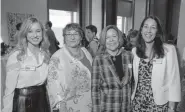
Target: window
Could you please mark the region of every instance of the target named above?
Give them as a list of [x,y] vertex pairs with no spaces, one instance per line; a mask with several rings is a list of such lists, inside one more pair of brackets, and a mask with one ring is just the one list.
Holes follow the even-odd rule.
[[62,37],[63,33],[63,28],[69,23],[76,23],[77,21],[77,12],[67,11],[61,10],[57,10],[49,9],[49,19],[52,23],[53,24],[52,27],[53,30],[57,39],[60,43],[60,45],[58,46],[62,47],[63,45],[63,35]]
[[123,27],[122,23],[123,25],[122,21],[122,17],[121,16],[117,16],[117,25],[118,29],[122,31],[122,25]]
[[134,4],[133,0],[118,0],[117,19],[117,26],[121,31],[127,35],[129,30],[133,28],[133,24],[132,22],[133,18]]

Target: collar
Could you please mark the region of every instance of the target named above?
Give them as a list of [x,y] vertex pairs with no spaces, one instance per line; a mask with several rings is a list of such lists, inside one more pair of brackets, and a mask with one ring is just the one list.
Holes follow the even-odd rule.
[[31,58],[35,61],[33,62],[37,62],[35,63],[37,67],[38,66],[42,65],[44,60],[44,56],[42,51],[40,47],[40,52],[38,54],[38,64],[37,61],[34,55],[30,50],[31,49],[27,48],[27,53],[26,54],[28,59]]

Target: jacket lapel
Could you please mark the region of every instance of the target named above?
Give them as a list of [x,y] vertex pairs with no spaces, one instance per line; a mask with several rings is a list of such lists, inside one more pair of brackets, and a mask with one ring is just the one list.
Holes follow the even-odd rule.
[[108,75],[112,75],[112,76],[118,84],[122,84],[121,83],[117,74],[117,72],[114,64],[110,56],[110,53],[109,55],[106,51],[104,55],[105,55],[105,58],[107,62],[106,63],[110,71],[110,74]]

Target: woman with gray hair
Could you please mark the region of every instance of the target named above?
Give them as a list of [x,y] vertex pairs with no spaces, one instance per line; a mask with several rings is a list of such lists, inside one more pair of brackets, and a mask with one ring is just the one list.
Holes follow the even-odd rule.
[[93,62],[93,66],[91,80],[92,105],[92,112],[129,112],[130,110],[131,98],[131,88],[132,66],[132,56],[131,52],[127,51],[126,51],[121,47],[123,43],[122,33],[121,32],[117,27],[113,25],[108,25],[110,26],[105,27],[102,32],[101,34],[100,41],[102,48],[101,54],[96,56]]
[[83,47],[81,47],[81,43],[83,35],[83,31],[79,25],[75,23],[70,23],[72,24],[67,24],[65,28],[63,29],[64,43],[65,43],[63,47],[54,53],[52,57],[51,58],[49,65],[48,87],[48,90],[51,104],[53,109],[55,110],[59,110],[61,112],[91,112],[91,80],[91,79],[92,58],[89,52]]

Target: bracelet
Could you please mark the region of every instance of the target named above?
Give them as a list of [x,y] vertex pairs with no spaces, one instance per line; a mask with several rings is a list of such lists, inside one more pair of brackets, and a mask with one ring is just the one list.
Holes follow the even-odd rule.
[[171,110],[175,111],[175,108],[172,108],[168,107],[169,110]]

